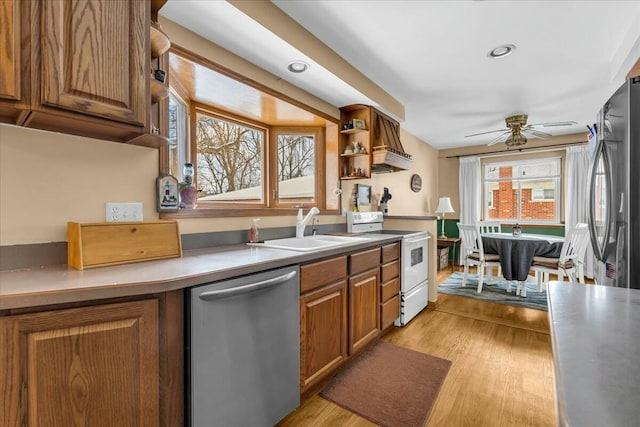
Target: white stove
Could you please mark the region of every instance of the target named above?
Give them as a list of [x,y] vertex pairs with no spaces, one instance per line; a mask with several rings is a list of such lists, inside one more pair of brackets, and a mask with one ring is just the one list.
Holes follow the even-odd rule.
[[427,242],[430,237],[425,231],[383,230],[383,212],[347,212],[347,231],[353,233],[373,233],[403,235],[401,242],[401,259],[402,267],[400,277],[401,286],[400,293],[400,311],[399,316],[395,321],[395,326],[404,326],[423,309],[428,305],[428,251]]

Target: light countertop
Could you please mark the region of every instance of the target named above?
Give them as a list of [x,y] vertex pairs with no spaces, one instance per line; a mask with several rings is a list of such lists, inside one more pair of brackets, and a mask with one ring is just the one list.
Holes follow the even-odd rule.
[[550,282],[548,290],[549,313],[554,363],[554,372],[558,402],[558,418],[560,426],[637,426],[640,421],[640,290],[560,282]]
[[221,246],[212,248],[184,251],[183,256],[179,258],[143,262],[82,270],[76,270],[66,265],[59,265],[0,272],[0,310],[109,298],[164,292],[294,264],[298,264],[333,256],[399,240],[403,237],[398,235],[367,234],[362,236],[367,240],[311,252],[301,252],[244,245]]

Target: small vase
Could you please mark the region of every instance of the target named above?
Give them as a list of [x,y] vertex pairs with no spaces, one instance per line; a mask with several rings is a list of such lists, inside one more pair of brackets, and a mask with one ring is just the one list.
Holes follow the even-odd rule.
[[516,223],[514,227],[512,229],[512,233],[514,237],[518,237],[521,236],[522,232],[521,226],[517,223]]
[[197,190],[193,182],[193,178],[194,170],[192,163],[185,163],[183,170],[184,177],[184,181],[180,185],[180,207],[186,209],[192,209],[196,207],[197,203]]

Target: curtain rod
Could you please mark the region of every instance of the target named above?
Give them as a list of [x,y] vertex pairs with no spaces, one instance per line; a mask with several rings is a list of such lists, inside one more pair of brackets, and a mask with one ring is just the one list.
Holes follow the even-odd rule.
[[500,150],[482,153],[470,154],[447,156],[446,159],[457,158],[475,156],[483,157],[487,157],[487,155],[503,153],[514,154],[518,154],[524,151],[553,151],[552,148],[565,148],[571,146],[585,145],[589,142],[581,141],[577,141],[577,142],[543,146],[534,147],[526,148],[520,148]]

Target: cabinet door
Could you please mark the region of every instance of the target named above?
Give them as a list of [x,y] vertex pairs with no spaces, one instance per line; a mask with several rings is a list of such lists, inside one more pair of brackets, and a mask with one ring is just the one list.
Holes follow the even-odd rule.
[[328,373],[341,364],[347,359],[347,284],[345,279],[338,282],[304,294],[300,297],[301,371],[301,392],[324,377]]
[[157,426],[159,422],[159,396],[158,305],[156,299],[10,316],[0,318],[0,389],[4,392],[0,414],[0,425],[5,426]]
[[27,9],[21,5],[18,0],[1,0],[0,5],[0,121],[17,124],[20,111],[24,111],[27,107],[23,100],[22,75],[22,55],[20,43],[21,29],[21,14],[26,12],[20,9]]
[[379,329],[379,269],[377,268],[356,276],[349,278],[349,344],[350,354],[353,354],[377,337]]
[[41,88],[40,101],[44,105],[142,127],[146,125],[149,108],[148,87],[149,68],[148,64],[149,24],[148,2],[136,0],[67,0],[63,1],[42,1],[41,6],[42,33],[39,41],[41,52]]

